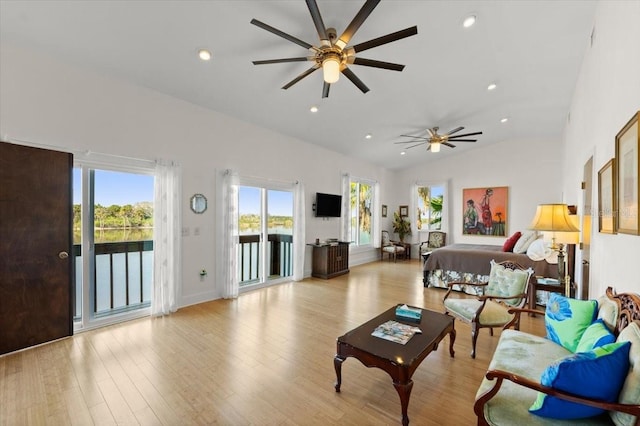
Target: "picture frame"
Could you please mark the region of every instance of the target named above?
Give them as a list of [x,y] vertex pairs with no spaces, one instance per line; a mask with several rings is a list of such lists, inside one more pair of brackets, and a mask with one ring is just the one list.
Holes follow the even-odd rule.
[[639,122],[640,110],[634,115],[617,134],[615,138],[615,152],[617,200],[617,233],[640,235],[640,218],[638,214],[639,207],[638,184],[640,177],[640,126]]
[[400,217],[408,217],[408,206],[406,205],[402,205],[400,206],[399,207],[399,213]]
[[616,195],[616,174],[615,159],[611,158],[598,172],[598,229],[600,233],[614,234],[617,232],[616,225],[617,218],[616,207],[617,200]]
[[382,205],[382,209],[381,211],[382,213],[381,212],[382,217],[386,218],[387,216],[387,205]]
[[501,237],[507,236],[508,229],[507,225],[508,221],[508,186],[492,187],[466,188],[462,190],[462,199],[463,235],[471,235]]

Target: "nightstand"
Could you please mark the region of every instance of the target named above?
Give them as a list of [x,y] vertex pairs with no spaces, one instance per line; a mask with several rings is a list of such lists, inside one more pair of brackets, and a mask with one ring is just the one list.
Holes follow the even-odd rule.
[[[528,289],[528,307],[535,310],[537,305],[536,300],[536,292],[539,290],[565,294],[565,284],[550,278],[536,277],[532,277]],[[575,283],[571,282],[570,297],[575,297]]]

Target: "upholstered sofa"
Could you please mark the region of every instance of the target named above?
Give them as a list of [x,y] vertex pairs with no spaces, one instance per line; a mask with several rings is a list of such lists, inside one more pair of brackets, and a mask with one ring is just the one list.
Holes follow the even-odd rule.
[[[486,375],[477,391],[474,409],[479,425],[620,425],[640,425],[640,295],[628,293],[615,294],[610,287],[605,294],[597,300],[597,317],[612,333],[610,346],[624,346],[628,351],[629,368],[622,367],[619,383],[623,383],[619,391],[618,398],[612,402],[579,396],[585,388],[572,393],[554,386],[543,386],[543,373],[548,375],[552,364],[558,365],[559,361],[582,355],[579,351],[573,352],[546,337],[542,337],[511,329],[503,330]],[[579,403],[581,408],[603,411],[594,417],[566,419],[551,418],[533,414],[530,410],[535,401],[545,398],[564,404],[568,401]],[[528,309],[512,309],[517,316],[530,312],[546,313]],[[607,383],[610,377],[606,376],[600,383]],[[617,342],[630,342],[630,346],[624,343]]]

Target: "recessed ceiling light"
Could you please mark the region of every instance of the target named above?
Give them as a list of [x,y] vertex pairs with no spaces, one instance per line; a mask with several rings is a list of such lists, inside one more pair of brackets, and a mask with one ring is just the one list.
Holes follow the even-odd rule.
[[399,154],[401,155],[405,155],[406,153],[407,152],[403,151]]
[[464,19],[463,22],[463,27],[468,28],[474,25],[475,24],[477,19],[475,15],[470,15]]
[[497,88],[497,85],[494,83],[492,83],[488,85],[487,90],[490,91],[491,91]]
[[204,61],[208,61],[210,60],[212,56],[211,52],[205,49],[202,49],[198,50],[198,55],[200,59]]
[[500,119],[501,123],[506,123],[508,120],[508,118],[504,117],[506,118],[502,118],[501,121]]
[[366,139],[370,139],[372,138],[372,134],[370,133],[366,134],[365,137]]
[[318,112],[318,107],[316,106],[311,106],[310,108],[310,112],[314,113]]

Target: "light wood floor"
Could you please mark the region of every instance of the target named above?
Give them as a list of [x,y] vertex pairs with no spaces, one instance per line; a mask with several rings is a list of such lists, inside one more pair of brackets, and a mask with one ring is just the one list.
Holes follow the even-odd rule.
[[[211,424],[230,425],[400,425],[399,398],[387,374],[378,369],[368,369],[352,357],[343,362],[341,394],[334,391],[335,373],[333,362],[336,338],[397,303],[405,303],[440,311],[444,290],[423,288],[421,266],[418,260],[391,262],[385,260],[351,268],[351,273],[329,280],[312,279],[269,287],[241,295],[237,300],[218,300],[182,309],[167,318],[146,318],[79,334],[70,338],[0,358],[0,425],[89,425],[93,424],[160,425]],[[482,378],[499,337],[499,331],[492,338],[484,328],[479,337],[476,360],[470,358],[470,327],[457,321],[456,357],[449,358],[448,338],[426,358],[415,373],[408,413],[412,425],[475,425],[472,407],[476,390]],[[543,335],[543,318],[525,318],[521,329]]]

